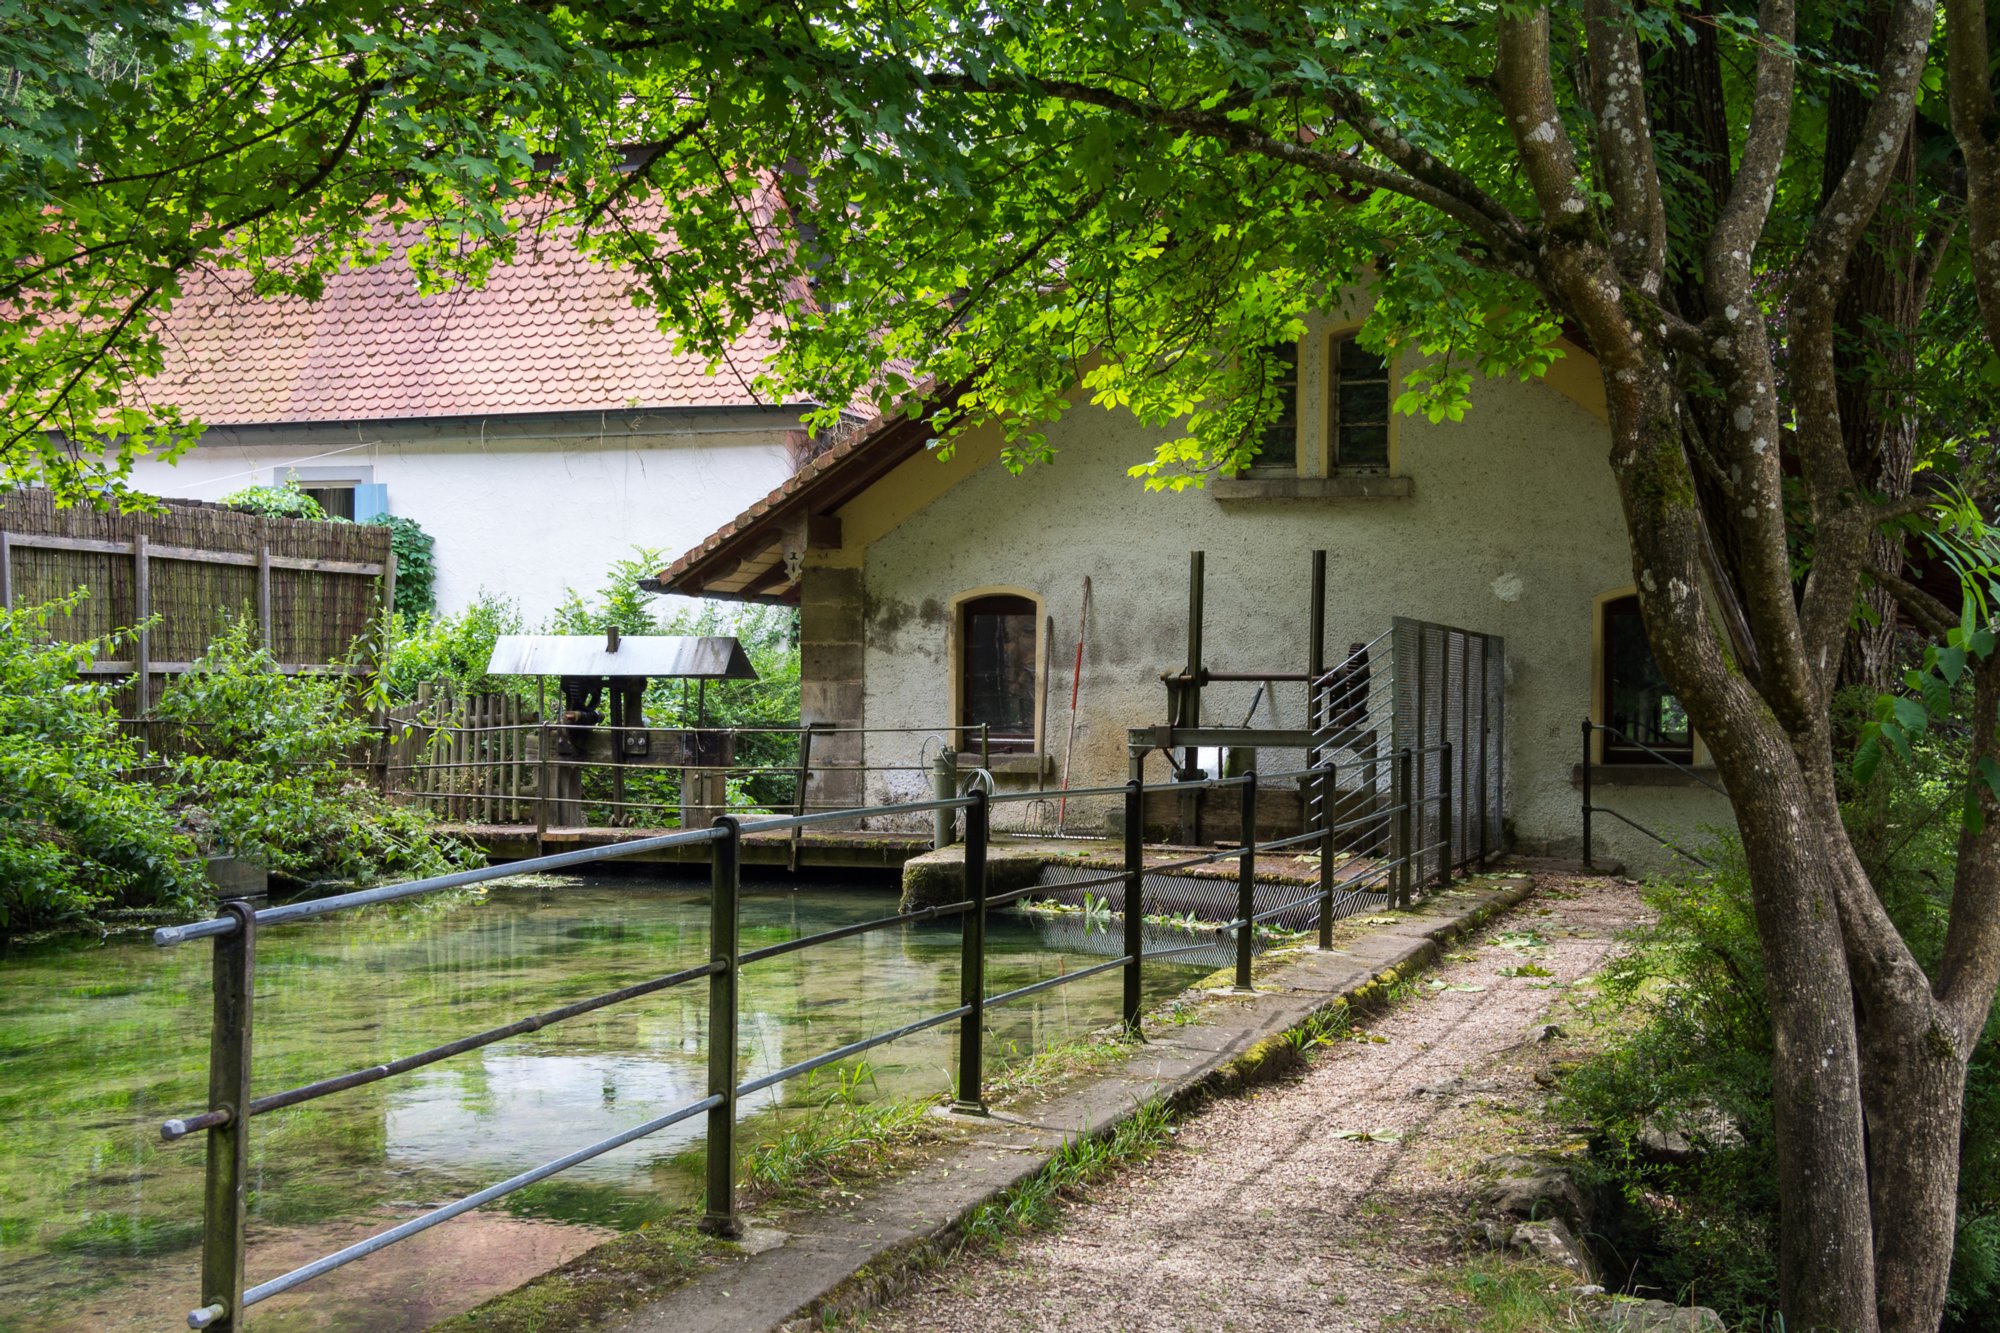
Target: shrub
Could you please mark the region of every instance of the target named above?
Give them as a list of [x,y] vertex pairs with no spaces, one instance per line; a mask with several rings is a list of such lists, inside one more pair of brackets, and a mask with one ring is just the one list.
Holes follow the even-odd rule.
[[144,761],[137,743],[117,723],[112,687],[87,681],[80,674],[103,644],[50,643],[49,621],[74,610],[83,593],[59,601],[13,611],[0,610],[0,936],[73,920],[113,907],[186,907],[199,896],[201,880],[194,844],[176,831],[173,818],[152,788],[137,780]]
[[220,503],[242,511],[268,517],[296,518],[327,521],[330,517],[319,503],[298,486],[295,480],[289,480],[276,486],[263,485],[244,488],[223,497]]
[[190,670],[168,684],[155,710],[158,717],[185,725],[181,751],[172,761],[170,779],[182,820],[205,848],[262,859],[273,871],[300,881],[428,875],[476,863],[476,852],[433,831],[427,814],[388,802],[351,765],[366,756],[374,734],[348,677],[338,673],[283,675],[246,620],[231,623]]
[[414,519],[382,512],[368,519],[368,523],[390,528],[392,549],[396,562],[396,577],[393,610],[400,615],[412,619],[430,614],[435,608],[435,540]]
[[533,684],[485,675],[496,638],[523,631],[520,610],[509,600],[482,591],[478,599],[462,611],[448,616],[397,614],[391,643],[382,667],[382,683],[391,698],[402,701],[414,698],[420,685],[449,681],[460,687],[460,693],[513,689],[531,698]]

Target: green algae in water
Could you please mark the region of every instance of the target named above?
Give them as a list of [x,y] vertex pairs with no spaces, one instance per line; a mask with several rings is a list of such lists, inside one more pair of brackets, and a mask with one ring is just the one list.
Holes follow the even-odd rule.
[[[205,1103],[210,951],[204,944],[157,951],[141,938],[54,942],[0,959],[0,1117],[0,1333],[179,1326],[198,1266],[201,1143],[161,1144],[157,1124]],[[696,982],[390,1079],[256,1119],[251,1140],[252,1281],[667,1111],[706,1092],[707,986]],[[263,932],[259,939],[254,1086],[265,1092],[356,1069],[706,959],[707,886],[621,880],[505,887],[445,911],[368,911]],[[740,982],[742,1073],[745,1079],[957,1004],[959,935],[953,922],[887,929],[748,966]],[[534,1226],[630,1229],[692,1205],[699,1196],[700,1116],[517,1194],[489,1211]],[[1116,1021],[1120,980],[1115,970],[989,1012],[989,1051],[1031,1051]],[[742,898],[745,949],[893,912],[893,890],[751,885]],[[397,1282],[397,1248],[300,1289],[323,1306],[259,1307],[258,1325],[381,1329],[420,1328],[437,1310],[402,1318],[356,1297],[355,1284]],[[988,986],[994,993],[1082,968],[1108,955],[1104,941],[1042,941],[1033,922],[999,917],[988,924]],[[924,1098],[947,1092],[956,1057],[954,1024],[870,1052],[867,1097]],[[831,1071],[745,1099],[750,1121],[824,1098]],[[1189,970],[1149,967],[1156,998],[1178,991]],[[438,1264],[408,1282],[436,1284]]]

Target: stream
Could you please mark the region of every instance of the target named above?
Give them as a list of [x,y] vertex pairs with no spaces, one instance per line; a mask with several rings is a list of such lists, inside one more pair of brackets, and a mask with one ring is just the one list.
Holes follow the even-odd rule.
[[[158,1123],[205,1105],[210,947],[155,948],[144,935],[16,948],[0,966],[0,1333],[91,1333],[180,1327],[196,1300],[203,1158],[200,1138],[163,1145]],[[426,1210],[657,1115],[706,1091],[706,986],[697,982],[255,1120],[251,1144],[251,1284]],[[708,887],[686,880],[602,878],[495,887],[483,897],[363,910],[259,933],[254,1084],[261,1093],[360,1068],[538,1011],[700,962],[706,957]],[[694,1117],[255,1307],[249,1323],[259,1333],[322,1330],[415,1331],[510,1288],[609,1237],[686,1207],[700,1192],[702,1117]],[[741,978],[740,1047],[744,1079],[958,1004],[959,929],[950,921],[893,927],[749,965]],[[949,1091],[958,1029],[949,1023],[744,1100],[745,1142],[774,1109],[833,1097],[932,1097]],[[741,946],[744,950],[894,912],[894,889],[799,881],[743,885]],[[1116,1021],[1121,980],[1116,969],[988,1012],[989,1068]],[[1117,951],[1075,925],[997,914],[987,928],[989,994],[1079,969]],[[1147,965],[1148,1003],[1176,993],[1205,966]]]

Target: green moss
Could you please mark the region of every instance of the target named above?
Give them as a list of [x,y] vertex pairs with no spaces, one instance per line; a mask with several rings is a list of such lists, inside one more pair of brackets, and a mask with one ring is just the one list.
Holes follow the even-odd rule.
[[468,1312],[433,1326],[434,1333],[547,1333],[590,1326],[607,1315],[630,1309],[682,1284],[714,1264],[733,1247],[706,1238],[688,1226],[655,1226],[602,1244],[574,1260]]

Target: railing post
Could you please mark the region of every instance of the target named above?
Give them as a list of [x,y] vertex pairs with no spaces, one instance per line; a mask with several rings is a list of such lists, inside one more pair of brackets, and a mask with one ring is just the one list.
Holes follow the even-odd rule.
[[188,1316],[189,1327],[241,1333],[248,1175],[248,1116],[252,1046],[255,945],[255,907],[249,899],[233,898],[222,901],[219,912],[236,920],[235,930],[215,938],[213,956],[213,1012],[210,1052],[209,1111],[227,1110],[228,1120],[207,1130],[201,1307]]
[[958,1090],[951,1109],[959,1114],[984,1115],[988,1112],[983,1097],[983,1011],[985,994],[984,945],[987,905],[987,860],[989,821],[988,794],[981,789],[968,793],[971,803],[966,807],[965,888],[969,905],[962,920],[961,1003],[967,1010],[960,1020]]
[[1135,1033],[1139,1030],[1142,1010],[1143,894],[1143,791],[1141,782],[1135,778],[1128,783],[1125,799],[1123,845],[1124,884],[1123,889],[1124,949],[1127,959],[1123,974],[1123,1019],[1127,1029]]
[[1452,741],[1446,740],[1440,746],[1441,777],[1440,790],[1440,824],[1442,843],[1437,884],[1441,889],[1450,883],[1454,866],[1455,836],[1454,821],[1455,813],[1453,760],[1454,754]]
[[1319,919],[1319,946],[1323,951],[1332,949],[1333,914],[1335,891],[1334,865],[1336,852],[1334,827],[1337,823],[1337,762],[1329,758],[1322,767],[1319,778],[1321,817],[1320,836],[1319,884],[1321,900]]
[[[957,795],[957,774],[956,753],[946,748],[933,762],[933,797],[939,800],[949,800]],[[949,808],[933,810],[933,850],[940,849],[956,841],[956,812]]]
[[740,886],[740,828],[736,818],[724,814],[712,822],[725,834],[711,843],[711,959],[722,966],[710,976],[708,1093],[722,1101],[708,1112],[706,1144],[706,1207],[699,1228],[710,1235],[734,1237],[743,1233],[734,1198],[738,1012],[738,894]]
[[1396,887],[1393,906],[1404,909],[1409,905],[1414,871],[1413,806],[1415,795],[1413,781],[1413,754],[1410,746],[1403,746],[1397,754],[1396,784],[1401,794],[1398,809]]
[[1593,868],[1592,825],[1593,804],[1592,795],[1592,721],[1586,717],[1581,724],[1583,746],[1581,767],[1582,863],[1585,868]]
[[1243,776],[1241,808],[1242,851],[1239,861],[1238,878],[1237,927],[1234,989],[1240,993],[1253,990],[1252,969],[1254,926],[1250,919],[1255,915],[1255,860],[1256,848],[1257,774],[1253,771]]

